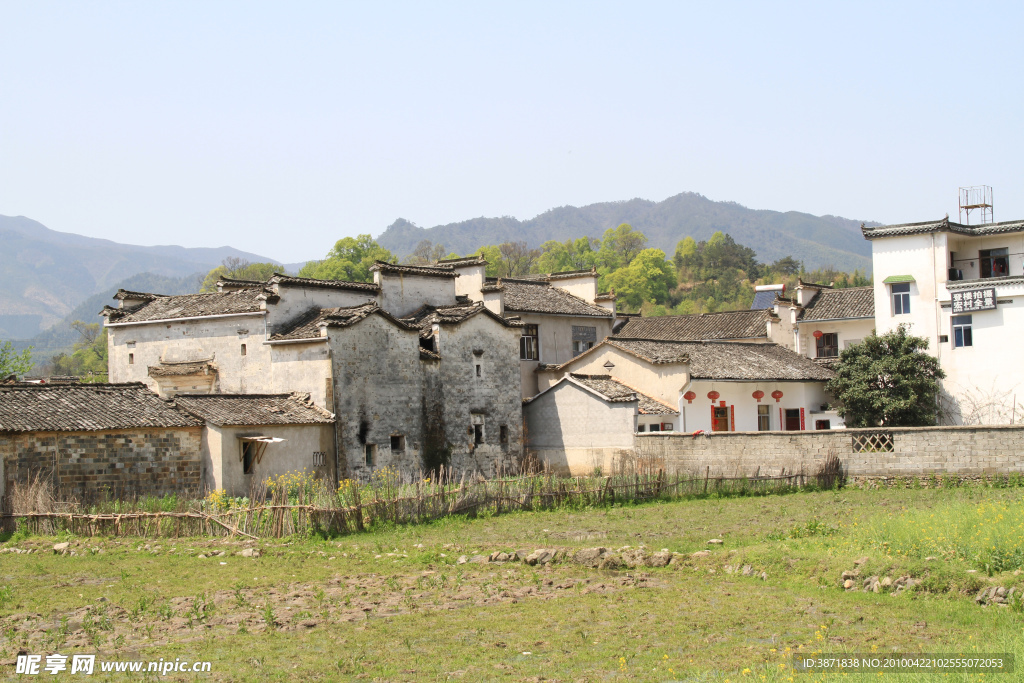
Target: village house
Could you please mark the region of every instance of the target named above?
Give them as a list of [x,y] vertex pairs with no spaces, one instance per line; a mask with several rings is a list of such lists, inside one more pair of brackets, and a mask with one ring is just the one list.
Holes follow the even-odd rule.
[[373,283],[327,281],[276,275],[265,283],[222,279],[215,293],[174,296],[122,291],[115,296],[120,308],[105,308],[111,381],[142,381],[164,397],[183,397],[187,394],[307,394],[314,405],[335,416],[333,448],[309,448],[303,462],[329,458],[324,470],[334,477],[368,477],[374,469],[393,465],[408,476],[443,465],[489,475],[518,463],[522,433],[520,396],[507,388],[518,384],[521,323],[501,317],[483,304],[458,295],[455,282],[461,274],[451,267],[375,264]]
[[627,338],[614,336],[569,362],[556,366],[546,366],[538,373],[542,390],[552,386],[567,374],[608,375],[630,387],[679,410],[679,421],[671,431],[754,431],[828,429],[838,426],[833,416],[815,417],[827,407],[828,399],[823,386],[834,374],[817,363],[776,344],[760,342],[680,341]]
[[865,238],[871,241],[875,284],[873,290],[876,325],[880,335],[905,324],[914,335],[924,337],[946,373],[940,405],[940,424],[1007,424],[1019,421],[1024,390],[1024,367],[1005,354],[1018,347],[1024,327],[1024,220],[966,226],[945,218],[935,221],[861,228]]
[[595,375],[568,373],[524,403],[524,412],[532,455],[552,470],[573,475],[590,474],[598,470],[610,472],[624,457],[628,458],[634,446],[634,434],[646,431],[671,431],[679,416],[678,408],[638,391],[607,374]]
[[0,497],[11,491],[15,482],[25,484],[39,477],[50,480],[62,493],[86,501],[106,496],[117,498],[201,490],[203,421],[162,399],[139,383],[105,384],[38,384],[10,383],[0,385]]
[[611,334],[616,315],[614,293],[598,293],[598,276],[595,269],[517,278],[488,278],[485,274],[486,261],[476,257],[441,261],[438,265],[450,267],[460,276],[456,286],[458,294],[472,301],[482,302],[489,310],[501,317],[519,320],[523,324],[519,348],[521,386],[523,399],[536,395],[539,390],[536,373],[540,365],[562,363],[589,349]]

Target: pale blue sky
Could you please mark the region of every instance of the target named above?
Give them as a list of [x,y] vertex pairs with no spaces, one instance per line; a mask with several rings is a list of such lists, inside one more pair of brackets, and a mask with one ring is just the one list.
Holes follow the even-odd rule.
[[400,215],[424,227],[483,215],[528,218],[555,206],[640,197],[659,200],[686,190],[748,206],[892,222],[956,215],[958,185],[992,184],[997,220],[1024,218],[1021,182],[1024,47],[1021,3],[645,3],[123,2],[58,3],[0,1],[0,215],[27,215],[55,229],[133,243],[234,246],[290,262],[319,257],[341,236],[380,232]]

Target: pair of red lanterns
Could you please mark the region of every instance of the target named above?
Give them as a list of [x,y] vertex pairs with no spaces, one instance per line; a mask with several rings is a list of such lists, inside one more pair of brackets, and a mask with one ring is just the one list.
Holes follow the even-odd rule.
[[[707,397],[713,402],[717,401],[720,397],[720,393],[713,390],[707,393]],[[691,390],[686,392],[683,397],[690,403],[697,397],[697,394]],[[783,392],[779,390],[776,390],[771,393],[771,397],[778,403],[783,396]],[[759,390],[755,390],[752,395],[759,403],[765,395],[764,391]]]

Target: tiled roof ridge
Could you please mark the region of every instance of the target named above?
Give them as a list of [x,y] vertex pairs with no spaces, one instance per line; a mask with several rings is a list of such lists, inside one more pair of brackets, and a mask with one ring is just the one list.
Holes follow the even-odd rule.
[[483,257],[476,255],[472,256],[462,257],[451,259],[441,259],[436,262],[437,266],[474,265],[488,265],[488,263]]
[[1024,220],[1015,220],[973,225],[968,225],[950,221],[948,215],[944,218],[938,220],[867,227],[862,225],[861,230],[863,236],[867,239],[872,239],[876,237],[906,235],[943,231],[947,230],[951,232],[973,236],[1006,232],[1024,231]]
[[96,390],[122,388],[146,388],[145,384],[141,382],[99,383],[92,383],[42,384],[38,384],[27,382],[20,382],[16,384],[2,385],[3,390],[12,389],[26,389],[35,391],[56,390]]
[[399,273],[420,275],[430,277],[439,277],[452,278],[461,276],[451,267],[425,266],[394,264],[378,260],[370,267],[370,271]]
[[806,282],[799,278],[798,279],[798,286],[802,286],[820,289],[836,289],[832,284],[827,285],[818,283]]
[[739,310],[708,312],[670,315],[662,316],[641,316],[641,319],[648,320],[654,320],[675,319],[716,316],[732,314],[744,314],[748,315],[755,314],[764,314],[768,309],[737,309]]
[[350,289],[360,291],[379,291],[379,286],[371,282],[361,282],[341,280],[332,280],[294,276],[279,273],[275,273],[267,282],[266,285],[275,284],[292,284],[316,287],[334,288],[341,289]]
[[613,380],[633,391],[637,394],[668,408],[675,413],[678,413],[678,407],[671,405],[644,392],[617,378],[609,377]]
[[170,296],[163,294],[139,292],[121,288],[111,297],[116,300],[123,300],[127,298],[136,299],[153,299]]
[[547,273],[545,277],[547,280],[558,279],[569,279],[586,275],[596,275],[596,267],[588,269],[568,271],[563,271],[552,273]]
[[670,344],[686,344],[690,345],[695,344],[714,345],[747,346],[761,347],[780,346],[775,342],[770,342],[737,341],[724,339],[690,340],[668,339],[655,339],[640,337],[625,337],[613,335],[607,338],[611,341],[634,342],[646,342]]

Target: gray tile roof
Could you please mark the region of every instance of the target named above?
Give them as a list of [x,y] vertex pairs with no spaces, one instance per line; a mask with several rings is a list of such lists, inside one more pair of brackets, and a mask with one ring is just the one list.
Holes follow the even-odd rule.
[[271,336],[270,341],[309,339],[318,338],[322,336],[320,331],[322,327],[345,327],[355,324],[371,315],[378,314],[404,329],[418,329],[413,326],[395,318],[382,309],[375,301],[353,307],[313,308],[298,316],[290,322],[282,326]]
[[556,273],[549,273],[540,276],[548,280],[570,279],[588,275],[596,277],[596,268],[571,271],[564,271]]
[[965,225],[949,221],[948,217],[941,220],[870,227],[862,226],[861,230],[864,237],[869,240],[881,237],[898,236],[939,232],[949,232],[971,236],[980,236],[1018,232],[1024,232],[1024,221],[1019,220],[977,225]]
[[217,372],[216,366],[212,363],[208,361],[188,361],[184,362],[164,362],[148,368],[148,373],[150,377],[171,377],[176,376],[209,375]]
[[290,276],[276,273],[265,284],[270,285],[278,284],[288,286],[323,288],[365,292],[375,294],[379,291],[379,286],[371,282],[359,282],[339,280],[329,280]]
[[425,305],[411,314],[400,319],[403,322],[420,329],[422,337],[431,334],[433,324],[446,325],[457,325],[478,314],[482,314],[493,319],[506,327],[520,327],[523,323],[500,317],[485,307],[481,302],[442,306]]
[[506,311],[543,313],[580,316],[609,318],[613,315],[610,310],[588,303],[583,299],[551,285],[545,280],[508,279],[502,278],[495,283],[488,281],[487,285],[496,284],[504,291],[504,307]]
[[431,277],[435,277],[454,278],[460,276],[451,266],[423,266],[392,264],[380,261],[376,261],[370,270],[385,273],[407,274]]
[[233,425],[250,426],[292,424],[327,424],[335,422],[332,414],[314,405],[307,394],[210,394],[206,395],[190,394],[180,394],[174,397],[175,404],[188,413],[219,426],[229,426]]
[[856,318],[874,318],[874,291],[872,286],[837,289],[823,289],[819,291],[803,310],[800,317],[802,321],[830,320]]
[[[724,341],[666,341],[643,339],[624,339],[620,337],[612,337],[603,342],[654,364],[688,364],[691,377],[698,380],[776,381],[826,381],[835,376],[830,370],[801,355],[773,343],[730,342]],[[593,353],[602,346],[597,345],[586,354]],[[564,367],[573,361],[559,366]]]
[[609,375],[593,375],[571,373],[569,377],[590,388],[603,396],[610,402],[623,402],[638,401],[638,409],[641,414],[678,414],[677,410],[660,401],[630,387]]
[[181,428],[202,426],[200,421],[159,397],[140,383],[121,384],[17,385],[0,385],[0,432],[34,432],[98,431],[143,428]]
[[437,261],[437,266],[443,266],[452,267],[474,265],[487,265],[488,263],[484,258],[476,255],[472,256],[450,259],[444,259]]
[[768,321],[775,317],[771,309],[759,309],[716,313],[653,317],[630,318],[616,333],[622,337],[673,340],[708,340],[768,338]]
[[106,316],[108,323],[136,323],[170,319],[254,312],[262,311],[267,298],[274,295],[261,288],[239,289],[222,292],[168,296],[155,295],[151,300],[139,306],[126,309],[105,308],[102,314]]

